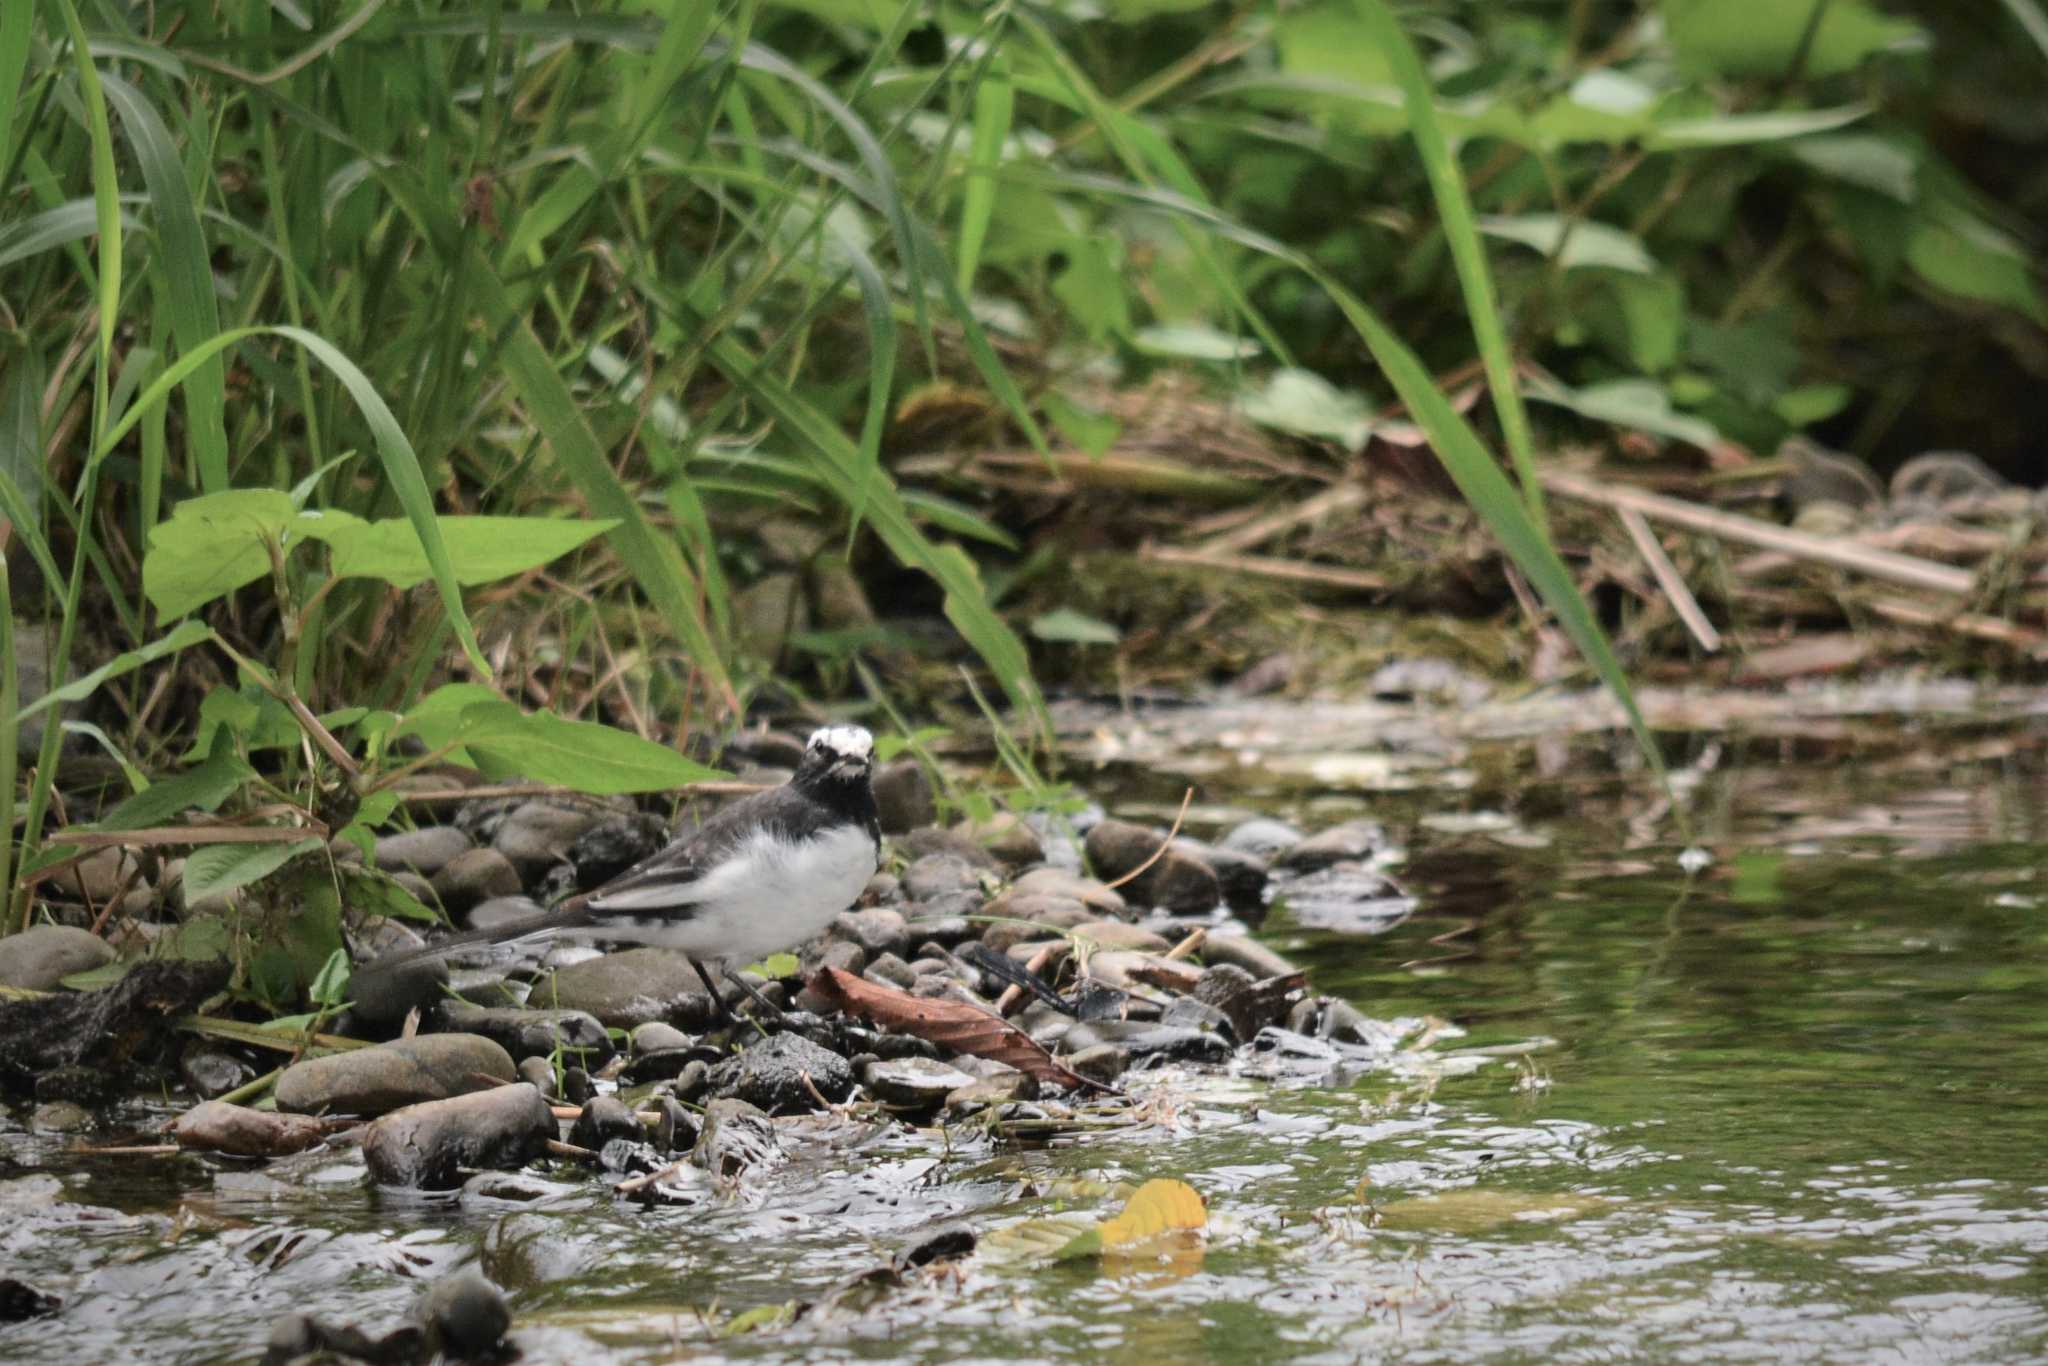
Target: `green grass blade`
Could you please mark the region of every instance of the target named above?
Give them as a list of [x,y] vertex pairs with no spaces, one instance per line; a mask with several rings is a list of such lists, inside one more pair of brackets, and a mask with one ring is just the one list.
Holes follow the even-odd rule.
[[658,534],[646,518],[633,492],[619,479],[568,386],[498,278],[479,260],[471,280],[472,296],[495,331],[506,335],[501,361],[527,413],[546,438],[558,462],[598,515],[619,520],[608,541],[683,644],[711,688],[729,709],[737,710],[737,699],[725,664],[710,638],[697,604],[697,588],[675,542]]
[[[171,332],[181,349],[191,348],[220,333],[211,259],[198,212],[169,130],[153,106],[134,88],[111,74],[103,82],[108,101],[120,115],[152,203],[159,250],[153,264],[163,273]],[[225,428],[225,367],[217,357],[196,371],[184,388],[188,427],[203,492],[217,492],[229,487],[229,461]]]
[[0,612],[0,934],[6,934],[12,925],[13,883],[14,826],[19,726],[16,718],[19,702],[17,667],[13,633],[11,584],[4,556],[0,556],[0,595],[9,605],[9,610]]
[[973,132],[960,218],[959,245],[956,254],[958,288],[969,295],[996,201],[996,171],[1012,126],[1016,89],[1008,80],[992,77],[984,80],[975,91]]
[[1668,795],[1671,790],[1661,751],[1637,704],[1622,665],[1545,532],[1462,415],[1445,398],[1422,363],[1372,311],[1335,281],[1323,276],[1318,280],[1357,330],[1461,492],[1554,613],[1568,635],[1624,709],[1638,745]]
[[[31,3],[15,3],[0,6],[0,166],[10,165],[13,129],[32,45],[35,4]],[[0,879],[0,887],[4,887],[4,879]]]
[[97,298],[99,327],[100,387],[102,398],[110,371],[121,288],[122,221],[119,209],[119,187],[106,104],[86,36],[71,0],[53,0],[69,31],[91,146],[91,160],[98,247]]
[[1534,458],[1533,442],[1498,305],[1498,298],[1461,171],[1436,112],[1436,94],[1417,52],[1384,0],[1354,0],[1354,5],[1372,40],[1385,56],[1403,96],[1411,134],[1425,170],[1452,257],[1506,446],[1539,531],[1545,535],[1543,494]]

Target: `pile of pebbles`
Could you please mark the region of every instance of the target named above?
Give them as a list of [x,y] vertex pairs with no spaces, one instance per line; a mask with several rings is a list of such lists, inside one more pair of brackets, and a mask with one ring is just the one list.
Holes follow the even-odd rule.
[[[799,948],[793,973],[748,976],[759,1001],[739,1003],[741,1020],[720,1015],[687,957],[665,949],[561,944],[480,948],[379,973],[374,960],[427,942],[404,921],[351,914],[348,933],[358,966],[347,1011],[321,1028],[365,1045],[293,1062],[270,1089],[274,1112],[215,1099],[248,1087],[265,1063],[227,1043],[194,1039],[179,1060],[184,1082],[203,1100],[171,1129],[179,1146],[255,1157],[295,1152],[352,1132],[378,1184],[446,1191],[549,1156],[590,1162],[648,1198],[690,1185],[686,1173],[729,1180],[775,1141],[775,1118],[860,1103],[914,1123],[976,1121],[1017,1136],[1048,1134],[1118,1097],[1134,1074],[1168,1065],[1219,1068],[1316,1083],[1375,1065],[1396,1049],[1407,1026],[1371,1021],[1345,1002],[1312,993],[1297,967],[1250,936],[1279,887],[1324,885],[1333,874],[1384,891],[1372,862],[1385,843],[1377,825],[1358,821],[1307,835],[1275,820],[1250,820],[1209,844],[1091,811],[941,827],[927,773],[908,759],[882,767],[875,784],[886,838],[884,870],[825,934]],[[673,833],[645,814],[605,801],[549,797],[473,801],[446,823],[383,836],[368,857],[465,929],[526,916],[564,892],[596,886],[660,847]],[[829,968],[916,1000],[963,1002],[1006,1017],[1059,1065],[1021,1068],[851,1018],[813,984]],[[50,925],[7,941],[6,971],[32,987],[105,960],[106,946],[83,932]],[[801,742],[773,735],[754,740],[746,779],[777,782],[796,764]]]

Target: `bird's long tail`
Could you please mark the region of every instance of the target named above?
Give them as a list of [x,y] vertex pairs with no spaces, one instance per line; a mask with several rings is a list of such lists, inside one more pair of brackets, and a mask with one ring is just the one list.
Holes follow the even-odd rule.
[[381,957],[358,967],[357,973],[382,973],[399,970],[413,963],[440,958],[463,949],[483,944],[507,944],[547,937],[588,924],[592,918],[584,904],[585,898],[575,897],[554,908],[491,927],[465,931],[429,945]]

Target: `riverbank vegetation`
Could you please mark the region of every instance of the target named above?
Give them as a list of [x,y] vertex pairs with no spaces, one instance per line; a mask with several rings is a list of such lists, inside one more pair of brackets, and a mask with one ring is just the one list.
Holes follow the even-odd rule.
[[[1390,659],[1430,653],[1495,673],[1529,669],[1554,621],[1607,685],[1742,632],[1752,647],[1817,621],[1900,622],[1947,646],[2033,654],[2031,562],[1998,507],[1935,541],[1822,556],[1735,524],[1807,466],[1751,460],[1804,433],[1892,459],[1933,441],[1923,420],[1981,380],[2013,412],[2045,363],[2036,247],[2042,176],[1996,178],[2048,56],[2034,0],[1980,24],[1840,3],[1390,7],[1376,0],[1273,6],[1124,0],[1101,6],[928,7],[845,0],[718,6],[154,5],[47,2],[0,14],[0,294],[8,301],[0,421],[12,637],[1,710],[29,741],[0,787],[30,875],[81,850],[48,847],[62,753],[108,756],[110,786],[64,806],[70,824],[144,798],[151,778],[233,758],[237,807],[281,796],[326,832],[378,815],[384,746],[449,707],[426,752],[509,773],[534,752],[534,710],[626,730],[650,748],[540,775],[586,787],[671,786],[684,768],[645,756],[763,705],[864,694],[973,717],[970,684],[1032,731],[1044,684],[1352,683]],[[1695,511],[1622,504],[1590,464],[1623,459]],[[2013,423],[1979,413],[1950,424],[2012,472]],[[1870,564],[1922,596],[1856,588]],[[1729,558],[1748,533],[1776,562]]]

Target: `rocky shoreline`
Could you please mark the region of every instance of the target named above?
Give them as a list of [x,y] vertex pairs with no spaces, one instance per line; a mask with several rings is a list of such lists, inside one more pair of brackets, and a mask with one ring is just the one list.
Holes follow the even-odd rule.
[[[722,1197],[779,1154],[791,1119],[828,1111],[914,1127],[970,1126],[994,1142],[1068,1141],[1135,1113],[1148,1072],[1202,1069],[1301,1084],[1328,1084],[1384,1064],[1418,1023],[1385,1024],[1311,988],[1302,972],[1250,934],[1276,898],[1352,901],[1398,917],[1406,903],[1384,873],[1385,837],[1367,821],[1306,834],[1275,820],[1248,820],[1209,843],[1109,817],[1098,808],[941,825],[928,774],[902,759],[877,777],[886,841],[883,869],[824,935],[745,974],[737,1019],[721,1017],[688,958],[660,948],[482,947],[380,973],[376,960],[428,942],[411,925],[378,916],[348,918],[356,965],[346,1009],[320,1020],[285,1066],[235,1041],[200,1032],[166,1048],[165,1016],[194,1010],[212,983],[188,984],[143,1039],[114,1054],[88,1041],[60,1059],[14,1045],[9,1088],[34,1101],[34,1129],[88,1130],[95,1100],[163,1082],[139,1063],[172,1065],[192,1105],[167,1126],[163,1149],[228,1163],[355,1146],[376,1187],[467,1195],[496,1189],[536,1162],[583,1172],[627,1201],[682,1206]],[[447,823],[383,835],[369,861],[445,908],[459,930],[529,913],[560,893],[601,883],[670,837],[658,820],[601,803],[548,796],[466,802]],[[62,994],[61,979],[113,958],[103,939],[53,923],[0,942],[0,1052],[6,1062],[12,1036],[41,1032],[54,1006],[111,997],[140,974],[91,993]],[[386,1351],[352,1331],[312,1322],[279,1326],[275,1350]],[[76,1076],[119,1057],[126,1076],[81,1089]],[[744,777],[774,782],[775,736]],[[389,1346],[401,1355],[429,1339],[412,1330]]]

